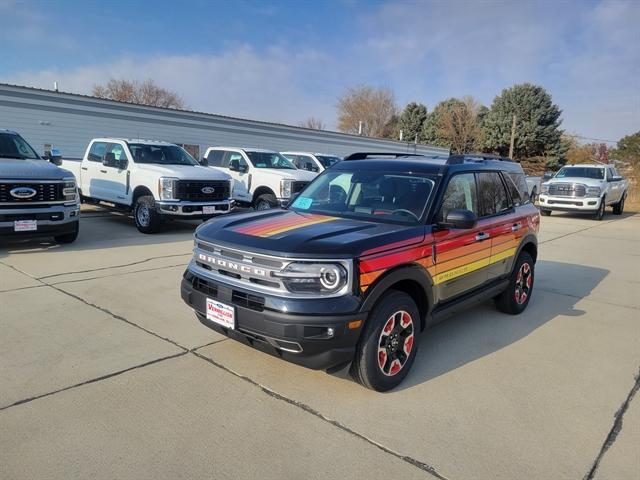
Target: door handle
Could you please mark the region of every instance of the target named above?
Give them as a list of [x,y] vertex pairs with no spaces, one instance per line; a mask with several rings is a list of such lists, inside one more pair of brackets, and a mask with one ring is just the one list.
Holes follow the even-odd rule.
[[480,232],[475,236],[476,241],[482,241],[487,239],[491,236],[488,233],[484,232]]
[[80,167],[82,168],[80,169],[85,171],[89,169],[86,167]]
[[105,170],[100,170],[101,173],[105,173],[106,175],[107,171]]
[[514,223],[511,228],[512,232],[515,232],[520,230],[521,228],[521,223]]

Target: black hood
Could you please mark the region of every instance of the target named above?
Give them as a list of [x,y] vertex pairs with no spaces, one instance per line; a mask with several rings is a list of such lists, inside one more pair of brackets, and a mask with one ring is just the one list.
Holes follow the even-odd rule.
[[283,256],[330,256],[338,258],[350,258],[359,257],[363,252],[397,242],[415,239],[416,243],[424,237],[425,225],[411,226],[372,222],[328,216],[294,212],[289,210],[269,210],[218,218],[199,227],[196,232],[196,238],[216,244],[223,244],[233,248]]

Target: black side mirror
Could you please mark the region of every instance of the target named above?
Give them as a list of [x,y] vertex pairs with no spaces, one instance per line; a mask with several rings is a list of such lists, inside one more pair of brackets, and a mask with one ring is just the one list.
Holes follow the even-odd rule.
[[207,157],[202,157],[202,158],[199,162],[201,166],[208,166],[209,164]]
[[314,166],[311,162],[306,162],[304,166],[304,169],[308,171],[315,171]]
[[230,161],[229,168],[232,171],[240,171],[240,163],[238,159],[234,159]]
[[103,166],[108,167],[114,167],[116,166],[116,162],[114,153],[110,152],[106,153],[102,163],[103,163]]
[[477,218],[476,214],[469,210],[463,209],[453,209],[447,213],[445,220],[442,225],[446,227],[458,229],[471,229],[475,227],[477,223]]
[[56,149],[52,149],[50,153],[44,157],[48,160],[48,161],[55,165],[60,166],[62,163],[62,156],[59,150]]
[[126,158],[122,158],[122,159],[116,161],[116,165],[118,169],[123,170],[124,170],[127,168],[128,164],[128,162]]

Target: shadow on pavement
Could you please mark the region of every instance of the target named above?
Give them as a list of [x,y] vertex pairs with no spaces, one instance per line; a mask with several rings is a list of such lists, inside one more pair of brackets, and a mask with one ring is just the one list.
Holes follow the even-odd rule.
[[[533,295],[526,311],[516,317],[498,312],[491,301],[463,312],[423,332],[419,353],[409,374],[401,386],[389,393],[398,392],[426,382],[461,366],[499,350],[521,339],[546,323],[560,316],[582,316],[586,312],[575,308],[575,304],[587,296],[608,274],[608,270],[560,262],[538,261],[538,267],[543,267],[547,275],[553,275],[556,282],[561,278],[561,284],[571,284],[577,296],[559,295],[534,289]],[[545,284],[545,278],[538,274],[534,283],[539,287]]]

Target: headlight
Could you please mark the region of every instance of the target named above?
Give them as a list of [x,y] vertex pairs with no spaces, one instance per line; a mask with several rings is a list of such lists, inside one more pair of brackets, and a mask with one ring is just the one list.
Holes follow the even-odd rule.
[[323,263],[291,263],[281,272],[275,273],[276,276],[281,277],[286,288],[290,291],[296,293],[335,293],[345,287],[348,277],[346,269],[341,264]]
[[281,198],[290,198],[291,196],[291,190],[292,182],[294,182],[290,179],[282,179],[281,182]]
[[544,194],[548,193],[549,189],[549,184],[547,183],[541,185],[541,189],[540,193],[544,193]]
[[65,201],[72,201],[76,200],[77,194],[77,188],[75,178],[71,177],[62,179],[64,180],[63,189],[63,195]]
[[158,192],[161,200],[171,200],[175,199],[175,182],[179,179],[166,177],[161,177],[159,180]]
[[598,187],[587,187],[586,190],[586,195],[590,197],[599,197],[601,193],[601,189]]

